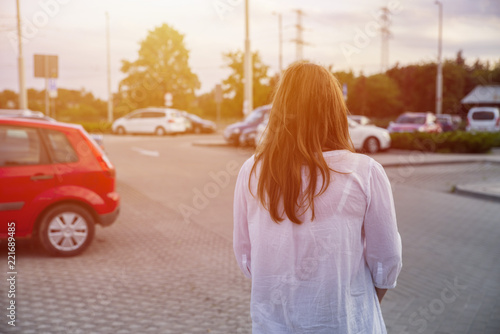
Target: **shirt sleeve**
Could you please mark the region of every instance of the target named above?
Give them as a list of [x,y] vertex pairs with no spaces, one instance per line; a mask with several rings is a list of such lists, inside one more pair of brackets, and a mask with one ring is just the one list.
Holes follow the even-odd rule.
[[402,264],[402,248],[401,239],[398,231],[393,196],[390,183],[386,174],[383,168],[379,163],[372,160],[369,179],[367,198],[367,210],[365,216],[364,224],[365,238],[366,242],[365,247],[366,260],[370,270],[375,287],[383,289],[395,288],[397,282],[397,278],[401,270]]
[[248,182],[249,178],[248,168],[247,167],[248,163],[245,163],[241,169],[238,176],[235,188],[234,196],[233,215],[233,221],[234,225],[233,230],[233,249],[238,264],[243,273],[246,277],[251,278],[251,274],[250,270],[251,266],[251,247],[248,228],[247,205],[246,196],[249,192]]

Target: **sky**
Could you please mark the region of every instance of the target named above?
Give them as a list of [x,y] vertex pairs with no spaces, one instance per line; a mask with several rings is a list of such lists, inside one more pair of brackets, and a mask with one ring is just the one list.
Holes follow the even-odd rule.
[[[28,88],[44,89],[45,81],[41,78],[34,78],[33,54],[59,55],[59,69],[58,88],[84,89],[103,99],[107,99],[106,11],[110,18],[111,70],[112,92],[117,92],[119,83],[125,76],[120,70],[122,60],[135,61],[140,43],[152,29],[166,23],[185,35],[185,45],[190,52],[190,66],[201,82],[200,94],[209,91],[229,75],[229,70],[224,65],[222,53],[244,49],[244,0],[20,0],[20,5],[24,40],[23,50],[26,72],[26,84]],[[351,70],[357,75],[362,72],[367,76],[381,71],[381,37],[378,31],[379,9],[384,6],[392,10],[390,17],[389,66],[436,61],[438,51],[438,7],[433,0],[358,0],[342,1],[320,0],[249,0],[251,49],[260,53],[264,63],[270,66],[270,75],[279,71],[279,32],[278,17],[272,13],[281,13],[283,20],[283,62],[285,67],[296,60],[296,45],[291,41],[296,38],[297,8],[303,11],[302,23],[304,27],[303,38],[307,44],[303,50],[305,59],[327,66],[332,65],[334,71]],[[457,50],[463,50],[463,55],[470,64],[477,58],[494,62],[500,61],[500,0],[443,0],[443,58],[455,58]],[[0,90],[9,89],[18,92],[16,0],[0,0]]]

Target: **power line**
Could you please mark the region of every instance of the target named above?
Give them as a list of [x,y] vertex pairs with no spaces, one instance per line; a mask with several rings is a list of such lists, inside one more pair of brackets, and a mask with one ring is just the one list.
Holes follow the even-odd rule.
[[299,61],[303,59],[303,46],[305,45],[309,45],[309,43],[306,43],[303,38],[303,31],[305,30],[302,24],[302,16],[306,14],[302,10],[298,9],[297,9],[293,11],[297,13],[297,23],[295,26],[297,30],[297,34],[295,39],[291,41],[295,43],[296,43],[296,60]]

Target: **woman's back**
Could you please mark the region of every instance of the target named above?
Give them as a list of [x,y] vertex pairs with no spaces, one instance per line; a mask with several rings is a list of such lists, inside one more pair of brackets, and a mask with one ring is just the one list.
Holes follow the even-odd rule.
[[401,241],[398,233],[391,187],[382,166],[369,157],[352,152],[352,145],[349,135],[345,104],[338,83],[326,69],[310,63],[298,63],[289,67],[283,74],[275,96],[265,137],[255,154],[242,167],[236,184],[234,203],[234,251],[238,264],[245,275],[252,279],[251,313],[254,333],[386,333],[379,303],[387,289],[395,287],[397,277],[401,268]]
[[[302,214],[303,224],[295,224],[286,219],[278,225],[272,221],[267,210],[246,188],[254,161],[253,156],[244,164],[239,175],[234,201],[239,200],[241,207],[235,201],[235,222],[247,221],[250,249],[240,249],[240,262],[244,271],[248,267],[252,280],[252,300],[251,311],[254,324],[253,333],[384,333],[385,329],[373,283],[374,278],[380,280],[377,285],[382,288],[393,288],[400,268],[400,259],[397,255],[401,250],[390,246],[399,244],[399,236],[396,230],[394,208],[385,208],[386,197],[390,194],[390,187],[381,166],[369,157],[343,150],[324,152],[323,156],[331,169],[341,173],[332,172],[332,180],[326,192],[315,199],[315,221],[310,221],[311,214],[310,210]],[[245,244],[245,235],[235,225],[234,246]],[[257,177],[252,177],[251,188],[254,195],[259,172],[257,167]],[[368,246],[368,260],[365,260],[365,241]],[[307,172],[304,168],[303,179],[307,179]]]

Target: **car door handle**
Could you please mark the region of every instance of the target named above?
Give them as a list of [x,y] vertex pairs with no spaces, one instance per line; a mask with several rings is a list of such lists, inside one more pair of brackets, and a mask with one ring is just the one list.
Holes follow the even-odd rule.
[[53,179],[54,177],[54,175],[48,174],[37,174],[30,177],[30,178],[32,181],[45,180]]

